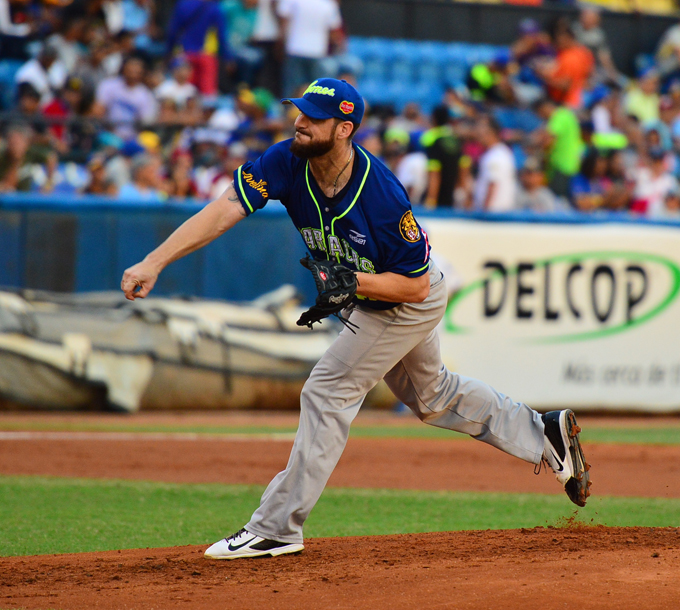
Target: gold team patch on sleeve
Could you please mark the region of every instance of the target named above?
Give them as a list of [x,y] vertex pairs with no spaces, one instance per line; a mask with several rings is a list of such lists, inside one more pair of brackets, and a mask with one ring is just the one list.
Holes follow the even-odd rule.
[[421,237],[421,233],[413,215],[411,211],[407,211],[401,218],[399,226],[402,237],[407,241],[413,243],[419,241]]

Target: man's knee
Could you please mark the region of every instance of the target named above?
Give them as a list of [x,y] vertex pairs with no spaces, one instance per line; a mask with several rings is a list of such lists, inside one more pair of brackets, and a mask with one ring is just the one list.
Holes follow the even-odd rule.
[[334,393],[330,391],[328,384],[324,384],[322,380],[316,379],[312,376],[305,383],[302,389],[300,400],[301,410],[308,413],[312,412],[319,413],[333,409],[334,399]]

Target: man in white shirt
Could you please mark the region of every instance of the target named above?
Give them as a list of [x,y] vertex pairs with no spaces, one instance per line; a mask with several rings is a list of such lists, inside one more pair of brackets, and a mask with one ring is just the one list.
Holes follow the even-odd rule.
[[21,66],[14,77],[17,85],[25,82],[31,84],[33,88],[41,94],[41,106],[45,106],[51,102],[54,96],[54,91],[61,89],[65,83],[67,74],[65,67],[58,59],[58,52],[54,45],[48,42],[43,48],[37,58],[31,59]]
[[284,93],[288,96],[294,96],[297,88],[323,76],[319,69],[319,61],[328,56],[330,42],[337,42],[341,35],[342,21],[338,4],[335,0],[281,0],[277,6],[277,13],[281,21],[285,41],[286,61],[284,67]]
[[514,209],[516,200],[517,178],[516,166],[513,154],[509,147],[502,142],[500,135],[501,130],[500,126],[492,116],[483,116],[478,121],[476,128],[477,138],[486,150],[479,161],[479,171],[474,196],[474,205],[475,209],[493,212],[505,212]]
[[669,193],[677,192],[679,188],[678,181],[667,169],[665,161],[665,152],[658,148],[652,148],[648,153],[649,160],[647,164],[633,170],[633,176],[635,183],[633,197],[632,210],[652,218],[662,217],[665,212],[665,200]]
[[172,78],[166,80],[157,87],[154,91],[156,98],[161,102],[165,100],[171,101],[177,108],[181,108],[185,107],[188,100],[197,96],[198,92],[197,88],[190,82],[192,71],[191,65],[185,57],[181,56],[176,56],[170,63],[170,69],[172,73]]
[[114,123],[116,135],[124,139],[133,139],[136,133],[135,123],[150,123],[156,118],[157,106],[153,93],[142,83],[145,70],[143,60],[133,56],[126,59],[119,77],[108,78],[101,82],[97,89],[93,114],[98,117],[105,118]]

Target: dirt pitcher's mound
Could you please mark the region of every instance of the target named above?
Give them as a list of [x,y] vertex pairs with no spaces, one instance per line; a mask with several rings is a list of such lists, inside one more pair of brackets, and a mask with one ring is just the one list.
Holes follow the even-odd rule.
[[187,547],[0,559],[0,607],[88,609],[202,609],[209,608],[290,610],[295,609],[398,609],[431,608],[527,610],[566,609],[676,609],[680,598],[678,563],[680,559],[680,529],[568,527],[521,530],[464,532],[309,540],[302,555],[228,561],[205,560],[202,547]]

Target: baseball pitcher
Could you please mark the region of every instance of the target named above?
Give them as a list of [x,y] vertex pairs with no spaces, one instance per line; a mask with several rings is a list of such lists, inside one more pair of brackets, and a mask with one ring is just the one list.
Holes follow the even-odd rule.
[[283,202],[309,253],[302,262],[312,273],[319,293],[315,305],[300,318],[298,324],[311,325],[328,315],[339,315],[346,327],[314,368],[301,393],[301,419],[287,467],[268,486],[255,513],[243,529],[207,548],[206,558],[225,559],[294,553],[303,550],[303,525],[322,492],[345,447],[351,425],[366,395],[383,377],[394,394],[425,423],[461,432],[535,465],[548,464],[572,501],[582,507],[590,493],[589,466],[584,460],[574,413],[568,409],[542,415],[479,381],[450,372],[442,363],[436,328],[446,310],[447,296],[444,277],[430,258],[429,240],[413,215],[406,191],[386,166],[352,140],[363,118],[364,103],[356,89],[346,82],[325,77],[312,83],[301,98],[282,100],[298,107],[294,138],[272,146],[255,163],[247,162],[234,172],[234,185],[188,220],[144,260],[125,271],[120,286],[129,300],[147,297],[165,266],[214,240],[273,199]]

